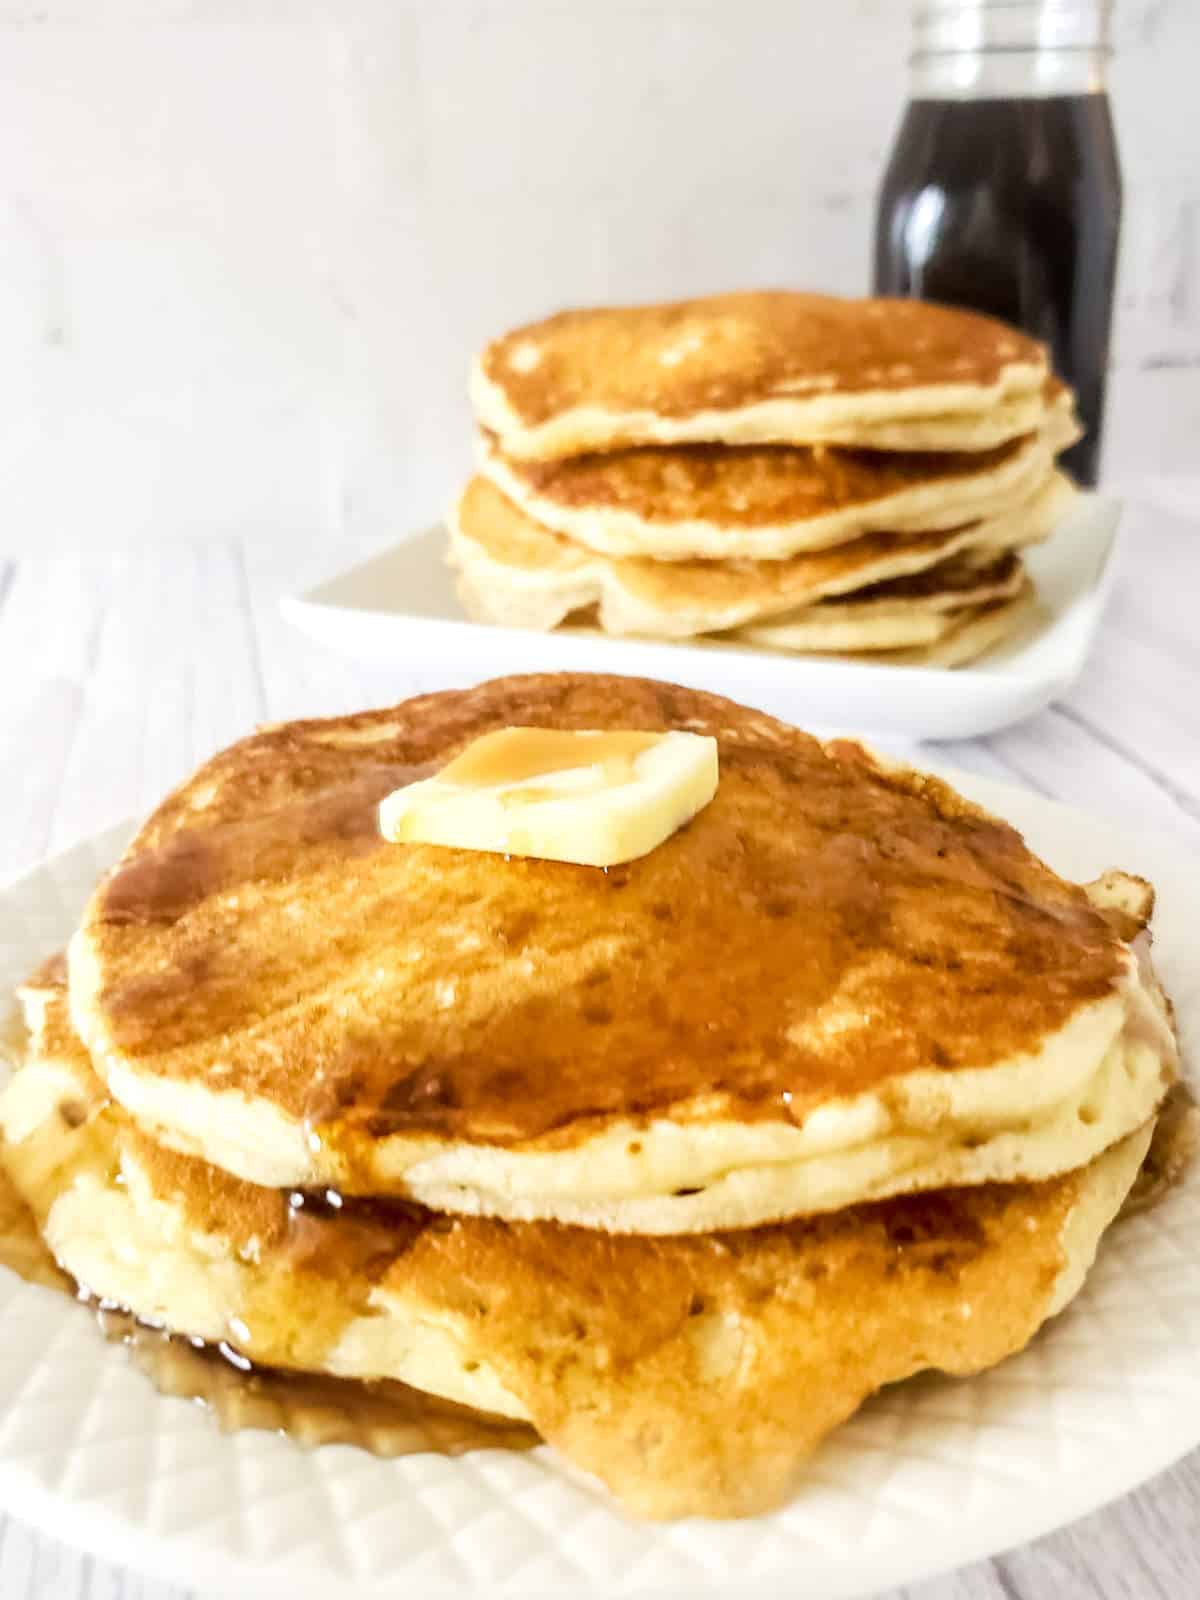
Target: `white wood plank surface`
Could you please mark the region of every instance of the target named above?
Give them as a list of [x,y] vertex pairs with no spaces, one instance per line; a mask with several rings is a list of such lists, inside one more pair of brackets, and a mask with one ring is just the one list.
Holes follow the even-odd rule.
[[[262,721],[384,704],[438,685],[429,674],[346,661],[290,631],[278,615],[279,596],[363,555],[360,546],[305,548],[296,542],[222,542],[74,556],[31,557],[0,565],[0,757],[5,780],[0,808],[0,880],[127,813],[146,810],[197,762]],[[1200,854],[1200,640],[1194,623],[1200,596],[1200,523],[1140,507],[1130,516],[1117,585],[1098,645],[1081,681],[1060,705],[986,740],[946,744],[924,754],[1013,781],[1132,826],[1166,832]],[[1022,1551],[890,1596],[892,1600],[1191,1600],[1200,1593],[1200,1452],[1120,1503]],[[115,1569],[0,1516],[0,1600],[199,1600],[195,1593]]]

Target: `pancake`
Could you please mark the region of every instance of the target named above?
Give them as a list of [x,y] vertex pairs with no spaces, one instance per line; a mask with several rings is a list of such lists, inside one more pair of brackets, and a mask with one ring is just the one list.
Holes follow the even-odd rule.
[[814,611],[824,615],[887,615],[894,611],[943,613],[1015,596],[1023,586],[1027,574],[1021,556],[1011,549],[998,554],[985,547],[966,550],[940,563],[908,575],[867,585],[843,596],[832,598],[774,619],[781,624]]
[[[1037,429],[1045,411],[1042,386],[1048,374],[1045,346],[1002,324],[979,314],[915,301],[844,299],[782,290],[727,294],[663,305],[567,311],[507,334],[487,345],[473,368],[470,393],[478,421],[499,437],[504,454],[515,459],[550,459],[632,445],[704,442],[808,444],[833,441],[880,446],[879,429],[963,420],[962,436],[932,448],[983,449]],[[1002,433],[981,445],[978,424],[1001,417]],[[906,440],[895,448],[927,448]]]
[[1171,1088],[1156,1119],[1152,1140],[1137,1177],[1122,1209],[1122,1216],[1133,1215],[1157,1206],[1179,1182],[1200,1156],[1200,1107],[1189,1084],[1180,1079]]
[[909,577],[877,583],[836,599],[829,599],[733,632],[729,638],[778,649],[805,652],[867,653],[933,644],[953,633],[982,609],[1022,595],[1027,582],[1021,557],[1011,552],[991,559],[968,552]]
[[[1173,1074],[1174,1045],[1159,992],[1103,912],[1024,849],[1020,836],[931,777],[887,765],[849,740],[823,745],[781,722],[714,696],[640,679],[562,674],[509,678],[364,714],[267,728],[212,759],[160,806],[92,897],[70,951],[71,1014],[112,1094],[157,1138],[259,1184],[410,1196],[441,1210],[553,1218],[616,1231],[667,1233],[739,1227],[923,1188],[1047,1177],[1085,1163],[1152,1116]],[[386,792],[434,772],[481,733],[510,727],[684,729],[718,738],[722,778],[713,802],[651,854],[610,870],[382,840],[375,809]]]
[[1011,550],[998,555],[985,548],[970,549],[946,561],[912,574],[866,586],[844,597],[819,603],[825,611],[852,609],[859,612],[871,612],[900,604],[922,610],[951,611],[1001,598],[1008,598],[1020,591],[1026,573],[1021,557]]
[[263,1362],[347,1376],[389,1378],[530,1422],[573,1464],[598,1475],[629,1511],[649,1517],[753,1515],[785,1499],[805,1458],[878,1387],[924,1370],[975,1374],[1020,1349],[1081,1287],[1101,1238],[1133,1182],[1150,1139],[1149,1124],[1082,1169],[1040,1185],[992,1186],[882,1202],[817,1219],[744,1232],[665,1240],[614,1237],[561,1226],[447,1218],[405,1204],[343,1203],[262,1190],[153,1145],[105,1095],[70,1029],[61,998],[51,1000],[35,1060],[19,1072],[0,1102],[7,1167],[61,1265],[96,1296],[130,1307],[144,1319]]
[[1045,388],[1040,396],[1031,392],[1009,397],[983,412],[955,413],[859,423],[829,424],[819,441],[827,445],[884,451],[916,452],[920,451],[963,452],[987,450],[1040,429],[1050,419]]
[[831,607],[828,616],[819,605],[794,614],[788,623],[752,625],[729,634],[729,639],[794,654],[831,655],[859,658],[885,657],[891,665],[894,653],[923,650],[956,635],[970,620],[993,607],[969,607],[962,611],[909,610],[898,606],[878,615],[858,616],[852,607]]
[[1074,492],[1065,477],[1056,473],[1008,513],[941,532],[918,534],[874,533],[835,547],[778,560],[752,562],[658,561],[639,557],[613,558],[596,555],[531,520],[485,478],[472,479],[448,517],[450,536],[449,559],[459,572],[458,592],[467,612],[478,620],[505,626],[550,629],[592,606],[600,629],[611,634],[664,638],[684,638],[738,628],[818,601],[933,567],[966,550],[1001,551],[1032,544],[1048,537],[1068,509]]
[[874,659],[895,666],[915,666],[944,669],[954,669],[978,662],[999,646],[1009,641],[1033,619],[1038,609],[1032,585],[1028,581],[1013,599],[980,607],[957,617],[953,625],[938,639],[928,644],[881,652]]
[[[833,653],[893,664],[952,668],[969,664],[1008,638],[1035,612],[1033,586],[1017,572],[1011,593],[962,607],[918,602],[869,603],[860,615],[849,596],[845,602],[823,603],[763,624],[754,624],[733,632],[729,638],[757,646],[795,653]],[[953,592],[936,598],[953,601]]]
[[600,554],[659,559],[779,559],[840,544],[872,531],[938,531],[1011,509],[1050,474],[1055,454],[1079,436],[1070,411],[1069,392],[1058,386],[1066,408],[1056,407],[1041,430],[988,451],[906,453],[771,445],[738,448],[711,444],[634,448],[546,462],[510,460],[498,449],[493,435],[481,438],[480,469],[513,504],[538,523]]

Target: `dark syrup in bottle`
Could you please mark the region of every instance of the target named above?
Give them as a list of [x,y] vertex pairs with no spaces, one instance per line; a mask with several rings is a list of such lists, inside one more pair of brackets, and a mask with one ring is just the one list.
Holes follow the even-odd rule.
[[[949,52],[914,57],[914,95],[906,110],[880,192],[875,237],[874,292],[966,306],[999,317],[1047,343],[1057,372],[1074,387],[1085,437],[1062,458],[1079,482],[1093,484],[1097,476],[1121,206],[1120,170],[1109,103],[1094,69],[1076,78],[1079,51],[1061,53],[1066,69],[1047,73],[1044,51],[1016,48],[1011,30],[989,57],[987,5],[959,8],[973,17],[983,46],[976,53],[978,91],[927,92],[943,76],[971,77],[971,56]],[[1067,14],[1049,3],[999,8],[1009,31],[1026,15],[1034,37],[1047,38],[1046,13]],[[1044,79],[1083,87],[1085,92],[1044,94],[1035,91]],[[953,8],[945,6],[936,18],[939,43],[954,42],[941,18]],[[1015,92],[997,96],[985,91],[998,83]]]

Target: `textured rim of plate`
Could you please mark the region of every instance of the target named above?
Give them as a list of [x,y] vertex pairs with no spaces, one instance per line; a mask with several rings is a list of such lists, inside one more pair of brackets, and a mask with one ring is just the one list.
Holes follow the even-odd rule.
[[[285,620],[328,648],[351,656],[388,660],[395,658],[398,641],[425,662],[449,633],[469,661],[490,639],[525,670],[610,671],[670,679],[744,699],[785,718],[800,715],[805,697],[844,702],[836,715],[804,708],[807,721],[849,723],[919,739],[946,739],[985,735],[1035,714],[1068,688],[1081,672],[1094,641],[1112,582],[1124,504],[1121,500],[1085,491],[1063,524],[1065,528],[1086,520],[1097,527],[1085,577],[1049,626],[1019,646],[999,667],[976,662],[959,669],[906,666],[902,675],[930,708],[915,718],[910,710],[872,722],[872,707],[893,700],[898,669],[878,663],[792,655],[724,641],[611,638],[571,629],[542,632],[474,621],[463,615],[430,616],[398,608],[386,611],[329,600],[328,591],[398,551],[394,541],[298,594],[282,596],[278,606]],[[436,525],[399,543],[439,539],[443,531]],[[611,664],[596,656],[596,644],[614,653]],[[1028,552],[1035,569],[1046,545]],[[963,709],[969,699],[975,708],[969,717]]]
[[[1080,1301],[1020,1355],[975,1380],[917,1379],[884,1392],[825,1443],[784,1511],[743,1523],[631,1524],[614,1513],[603,1492],[540,1449],[529,1455],[415,1456],[388,1463],[340,1446],[306,1454],[274,1436],[250,1432],[224,1437],[197,1408],[155,1395],[119,1349],[103,1345],[86,1317],[52,1293],[0,1272],[6,1339],[0,1342],[0,1502],[7,1511],[116,1563],[230,1594],[366,1597],[387,1594],[772,1593],[785,1576],[793,1591],[835,1600],[915,1581],[1040,1537],[1133,1489],[1200,1443],[1200,1353],[1193,1344],[1200,1304],[1200,1173],[1193,1172],[1161,1207],[1118,1228]],[[1158,880],[1159,963],[1178,1006],[1186,1054],[1200,1044],[1200,980],[1189,944],[1190,907],[1200,901],[1200,861],[1160,840],[1141,838],[1021,790],[955,772],[962,790],[1015,823],[1060,871],[1079,878],[1116,864]],[[125,823],[75,847],[0,890],[0,978],[8,987],[64,937],[90,881],[129,837]]]

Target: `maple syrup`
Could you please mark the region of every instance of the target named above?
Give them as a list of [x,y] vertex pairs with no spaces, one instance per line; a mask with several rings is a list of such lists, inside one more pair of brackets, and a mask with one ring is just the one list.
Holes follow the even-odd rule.
[[27,1206],[5,1172],[0,1167],[0,1263],[25,1279],[75,1299],[79,1315],[91,1313],[104,1339],[124,1345],[134,1364],[162,1395],[201,1403],[223,1432],[251,1429],[281,1432],[303,1449],[333,1443],[354,1445],[384,1458],[426,1452],[454,1456],[478,1449],[530,1449],[540,1441],[533,1427],[482,1413],[390,1380],[362,1381],[255,1366],[229,1344],[213,1346],[146,1325],[122,1309],[88,1296],[60,1269],[42,1239]]
[[491,788],[527,782],[564,771],[600,766],[607,784],[632,780],[634,760],[664,737],[662,733],[620,730],[590,731],[564,730],[533,727],[509,727],[484,736],[471,744],[445,767],[438,777],[461,788]]
[[1122,199],[1120,165],[1105,84],[1109,11],[1099,0],[940,0],[915,8],[911,95],[883,181],[876,216],[874,292],[967,307],[1000,318],[1049,345],[1055,370],[1073,386],[1085,436],[1062,456],[1065,465],[1086,486],[1097,480]]

